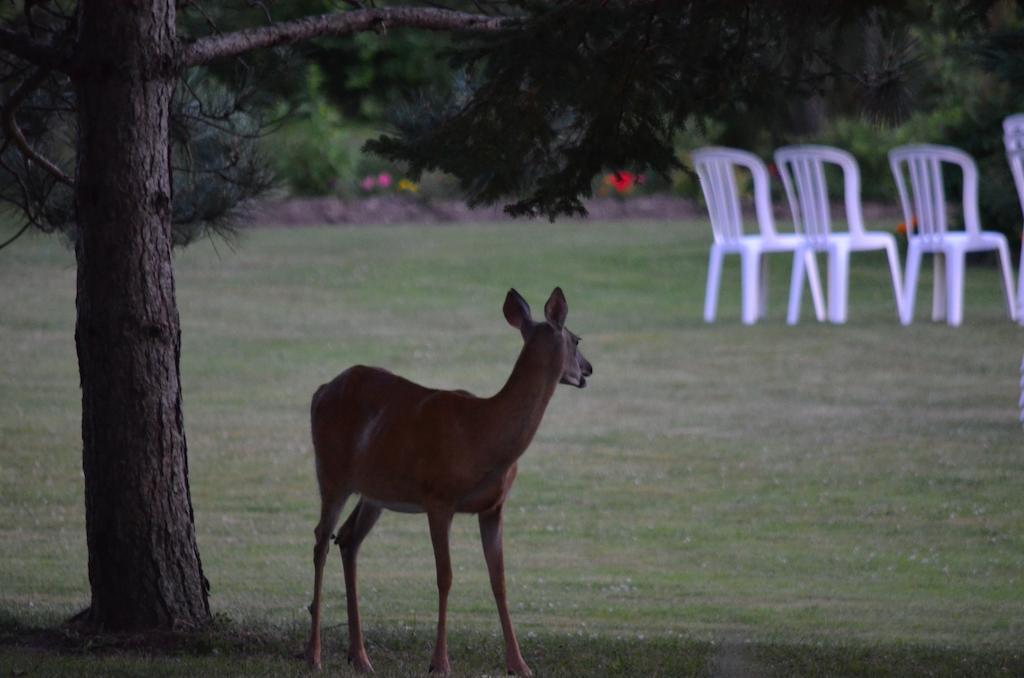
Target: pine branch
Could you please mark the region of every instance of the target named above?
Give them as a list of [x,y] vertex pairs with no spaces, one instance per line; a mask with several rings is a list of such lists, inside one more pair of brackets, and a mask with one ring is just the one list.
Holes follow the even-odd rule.
[[407,27],[438,31],[461,31],[482,33],[506,30],[516,25],[515,19],[420,7],[390,7],[341,12],[309,17],[267,26],[201,38],[185,46],[182,53],[182,65],[187,66],[201,65],[217,59],[239,55],[256,49],[288,44],[323,36],[341,36],[368,31]]
[[39,87],[49,74],[49,68],[39,68],[20,85],[11,95],[3,109],[2,119],[4,131],[26,159],[34,162],[52,175],[59,181],[72,187],[73,182],[62,170],[49,160],[35,152],[28,143],[19,127],[15,116],[18,108],[32,91]]
[[5,28],[0,27],[0,50],[10,53],[37,66],[64,71],[68,69],[62,54],[56,49],[33,39],[25,34]]
[[25,224],[12,236],[2,243],[0,243],[0,250],[1,250],[10,245],[24,234],[34,223],[30,220],[26,220]]
[[21,176],[10,168],[2,156],[3,152],[8,147],[6,142],[0,150],[0,166],[13,177],[21,193],[22,202],[6,197],[0,199],[13,205],[25,215],[25,222],[15,234],[0,244],[0,251],[16,241],[32,226],[40,227],[40,225],[32,213],[32,201],[29,190]]

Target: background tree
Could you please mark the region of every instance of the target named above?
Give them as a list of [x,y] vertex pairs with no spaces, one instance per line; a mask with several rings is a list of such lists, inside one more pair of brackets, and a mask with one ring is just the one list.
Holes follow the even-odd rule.
[[[672,146],[675,132],[705,118],[743,112],[774,115],[792,98],[822,91],[842,78],[831,68],[840,36],[882,3],[865,0],[830,3],[769,1],[733,3],[679,2],[473,2],[474,13],[408,3],[364,7],[356,2],[317,17],[275,18],[276,5],[248,2],[253,28],[221,29],[227,9],[210,10],[199,2],[163,0],[28,0],[5,10],[0,45],[4,58],[4,196],[17,203],[30,223],[72,234],[77,261],[76,338],[82,393],[83,462],[91,603],[84,620],[109,629],[193,627],[209,620],[209,607],[192,518],[179,372],[180,330],[173,278],[174,223],[210,222],[260,187],[259,161],[209,130],[245,140],[260,126],[238,102],[226,59],[326,36],[339,39],[370,31],[390,34],[402,28],[452,32],[450,58],[457,76],[395,117],[396,135],[375,140],[370,149],[408,163],[413,173],[436,168],[456,176],[473,204],[512,198],[512,214],[550,216],[581,213],[594,176],[607,169],[665,173],[681,166]],[[208,66],[206,83],[192,69]],[[223,186],[203,197],[214,182]]]

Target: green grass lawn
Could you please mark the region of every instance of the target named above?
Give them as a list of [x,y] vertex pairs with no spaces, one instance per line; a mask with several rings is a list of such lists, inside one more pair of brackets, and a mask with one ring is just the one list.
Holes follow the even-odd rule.
[[[773,259],[770,318],[753,328],[739,325],[738,262],[727,263],[717,324],[700,321],[710,230],[705,223],[542,224],[257,230],[232,245],[201,243],[177,254],[177,285],[183,333],[182,372],[193,498],[200,548],[220,629],[173,652],[92,651],[72,636],[46,650],[26,640],[37,627],[53,627],[88,603],[80,449],[80,404],[74,344],[74,256],[52,237],[25,237],[0,256],[0,675],[93,671],[104,674],[298,674],[312,588],[312,530],[319,512],[308,427],[308,400],[316,387],[353,363],[378,364],[425,384],[491,394],[503,384],[522,344],[500,313],[506,290],[514,285],[539,312],[552,287],[562,285],[570,305],[569,322],[596,371],[587,390],[560,387],[526,456],[506,513],[505,540],[510,603],[525,657],[538,674],[627,675],[964,674],[1024,674],[1024,436],[1016,416],[1024,331],[1006,319],[995,268],[968,269],[964,326],[955,329],[929,322],[930,291],[922,285],[915,325],[899,327],[882,254],[853,256],[849,324],[839,327],[813,323],[807,299],[799,327],[784,326],[788,258]],[[371,659],[384,676],[424,672],[429,659],[436,603],[432,554],[425,517],[386,513],[360,553],[361,600]],[[452,536],[455,579],[449,605],[453,668],[462,675],[498,674],[503,668],[500,634],[474,518],[457,517]],[[344,668],[344,591],[339,558],[331,555],[326,586],[325,669]]]

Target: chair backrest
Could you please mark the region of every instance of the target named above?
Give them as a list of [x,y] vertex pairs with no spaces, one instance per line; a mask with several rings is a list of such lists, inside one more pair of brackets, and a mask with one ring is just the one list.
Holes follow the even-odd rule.
[[794,145],[777,149],[774,155],[784,186],[796,229],[803,232],[810,241],[823,244],[831,231],[831,212],[825,170],[826,164],[836,165],[842,170],[845,210],[849,233],[854,236],[861,235],[864,231],[860,197],[860,172],[856,159],[847,151],[829,146],[813,145]]
[[1022,211],[1024,213],[1024,114],[1016,114],[1005,118],[1003,122],[1004,136],[1004,142],[1007,158],[1015,184]]
[[742,150],[722,147],[705,147],[692,152],[692,159],[703,190],[716,243],[733,243],[744,235],[743,219],[736,179],[736,167],[742,167],[750,171],[753,179],[756,217],[761,235],[769,238],[776,235],[771,206],[769,176],[766,166],[756,155]]
[[[901,146],[890,150],[888,154],[890,166],[896,183],[909,238],[940,239],[948,229],[948,223],[945,192],[943,184],[943,164],[953,164],[961,169],[963,176],[962,210],[965,230],[973,234],[980,232],[980,219],[978,209],[978,172],[975,162],[966,152],[953,147],[927,144]],[[907,175],[910,179],[908,192]]]

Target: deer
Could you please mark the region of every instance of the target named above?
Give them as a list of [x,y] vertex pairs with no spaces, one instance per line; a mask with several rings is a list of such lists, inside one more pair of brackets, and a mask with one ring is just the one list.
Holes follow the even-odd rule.
[[[452,575],[449,551],[450,527],[455,513],[477,514],[483,551],[504,640],[506,671],[519,676],[533,675],[522,656],[507,608],[503,558],[502,525],[503,508],[517,474],[517,463],[531,443],[558,383],[584,388],[594,369],[578,349],[580,337],[564,326],[569,309],[562,290],[556,286],[544,307],[544,320],[534,321],[528,303],[514,288],[508,291],[503,306],[504,318],[521,334],[524,344],[504,386],[490,398],[477,397],[467,391],[427,388],[380,368],[355,365],[315,391],[311,405],[311,430],[321,502],[320,518],[315,530],[313,599],[310,606],[311,628],[305,659],[314,670],[321,667],[321,603],[323,572],[332,537],[339,548],[344,570],[348,623],[348,661],[358,672],[373,672],[365,647],[358,606],[356,563],[358,549],[385,509],[405,513],[426,513],[435,560],[438,601],[436,636],[429,672],[447,675],[451,670],[447,649],[446,610]],[[346,502],[355,493],[360,499],[337,533],[333,533]]]

